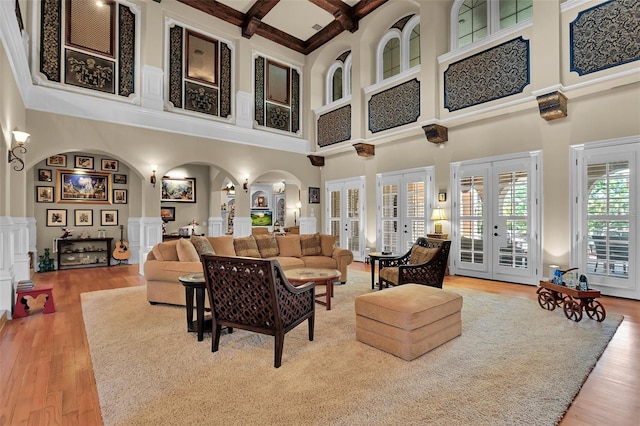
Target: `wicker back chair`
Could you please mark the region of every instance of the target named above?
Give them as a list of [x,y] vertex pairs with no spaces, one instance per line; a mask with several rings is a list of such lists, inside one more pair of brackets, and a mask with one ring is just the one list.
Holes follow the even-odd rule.
[[218,350],[222,326],[237,328],[275,336],[275,354],[274,365],[277,369],[281,364],[284,339],[286,333],[304,321],[308,319],[309,340],[313,342],[315,310],[315,286],[313,282],[296,287],[287,280],[277,260],[272,260],[238,257],[230,257],[211,255],[203,255],[201,257],[212,314],[213,328],[212,353]]
[[434,239],[419,237],[414,244],[414,247],[419,246],[427,248],[434,248],[438,249],[431,259],[423,263],[417,264],[410,264],[410,260],[413,247],[405,254],[401,256],[393,258],[384,258],[379,260],[379,279],[381,288],[385,286],[393,286],[411,283],[421,284],[439,288],[442,288],[447,265],[451,241],[447,240]]

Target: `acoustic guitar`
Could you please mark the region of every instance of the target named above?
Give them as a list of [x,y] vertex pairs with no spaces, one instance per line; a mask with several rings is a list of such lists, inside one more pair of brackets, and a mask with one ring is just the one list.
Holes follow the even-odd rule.
[[124,240],[123,235],[123,225],[120,225],[121,237],[119,241],[117,242],[112,254],[112,257],[120,262],[129,259],[130,255],[129,247],[128,246],[128,242]]

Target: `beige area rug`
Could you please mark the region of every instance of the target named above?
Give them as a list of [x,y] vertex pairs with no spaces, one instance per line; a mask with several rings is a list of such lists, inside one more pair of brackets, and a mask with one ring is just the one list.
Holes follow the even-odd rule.
[[82,306],[104,423],[108,425],[392,425],[552,425],[559,421],[618,327],[623,317],[611,315],[602,323],[586,318],[579,323],[567,320],[561,310],[550,312],[539,307],[536,301],[498,296],[472,290],[454,289],[464,296],[462,335],[410,363],[355,340],[354,296],[370,291],[370,274],[350,272],[349,284],[336,287],[331,312],[317,305],[315,340],[309,343],[306,322],[286,335],[282,367],[273,368],[274,338],[237,329],[232,335],[222,334],[219,353],[211,353],[211,335],[206,333],[204,342],[198,342],[195,333],[186,333],[185,309],[148,304],[144,287],[100,291],[82,294]]

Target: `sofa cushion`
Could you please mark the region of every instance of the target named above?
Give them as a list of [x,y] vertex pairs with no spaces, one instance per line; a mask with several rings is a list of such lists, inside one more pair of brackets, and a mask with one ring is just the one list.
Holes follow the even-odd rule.
[[318,256],[322,254],[319,232],[314,234],[310,234],[300,235],[300,240],[301,252],[303,256]]
[[300,268],[304,268],[306,266],[304,262],[301,258],[291,257],[285,257],[280,256],[272,258],[278,260],[282,269],[285,270]]
[[211,255],[216,254],[211,244],[207,238],[203,236],[198,236],[192,235],[190,240],[197,252],[199,256],[205,254]]
[[154,256],[156,260],[167,261],[179,261],[176,246],[179,240],[173,240],[156,244],[152,249]]
[[235,238],[233,241],[235,252],[237,256],[246,257],[261,258],[260,253],[257,246],[256,241],[253,236],[246,236],[248,237]]
[[178,258],[180,262],[198,262],[200,259],[197,251],[193,244],[189,240],[184,238],[180,238],[176,246]]
[[214,251],[217,255],[224,256],[236,256],[233,240],[233,236],[229,235],[228,236],[210,237],[208,239],[212,246]]
[[408,263],[416,265],[421,264],[427,262],[433,258],[439,249],[440,248],[426,248],[415,244],[412,248],[410,258]]
[[289,256],[290,257],[301,257],[302,255],[300,243],[300,235],[298,234],[296,235],[276,236],[280,254],[279,255],[283,257]]
[[321,246],[322,256],[332,256],[332,254],[338,239],[338,237],[333,235],[321,234],[320,237],[320,242]]
[[278,244],[274,235],[270,234],[256,234],[254,236],[261,258],[269,258],[274,257],[279,255],[279,251]]
[[337,269],[337,260],[331,257],[321,256],[304,256],[300,258],[304,263],[304,268],[320,268],[333,269]]

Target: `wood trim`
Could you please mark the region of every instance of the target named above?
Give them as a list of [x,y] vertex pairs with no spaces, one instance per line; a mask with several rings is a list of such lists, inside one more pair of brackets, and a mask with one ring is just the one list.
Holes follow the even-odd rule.
[[[208,85],[212,85],[217,87],[219,83],[218,79],[219,73],[219,45],[217,40],[196,32],[186,28],[185,41],[185,50],[184,73],[184,77],[190,80],[201,82]],[[189,75],[189,52],[190,54],[189,44],[190,36],[198,38],[204,41],[212,43],[214,46],[214,59],[213,82],[195,77]]]

